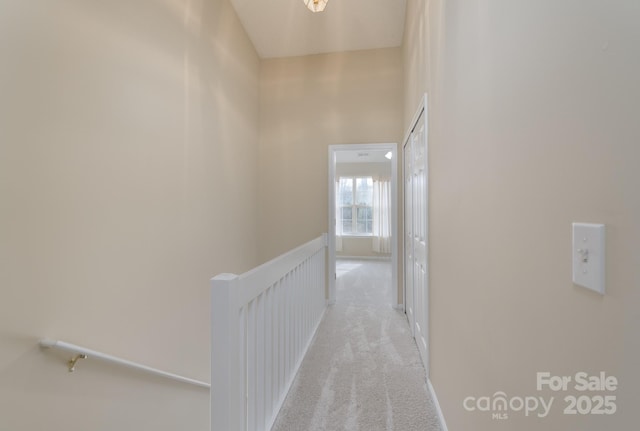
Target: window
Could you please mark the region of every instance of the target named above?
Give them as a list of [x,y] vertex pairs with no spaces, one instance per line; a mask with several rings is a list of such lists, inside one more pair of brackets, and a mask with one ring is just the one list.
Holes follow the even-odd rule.
[[341,231],[343,235],[372,235],[373,177],[340,177],[339,181],[337,197],[338,201],[339,215],[341,226],[338,226],[338,231]]

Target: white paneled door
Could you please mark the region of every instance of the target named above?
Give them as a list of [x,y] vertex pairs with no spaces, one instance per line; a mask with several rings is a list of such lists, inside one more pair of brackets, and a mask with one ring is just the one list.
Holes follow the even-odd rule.
[[405,183],[404,198],[405,229],[404,236],[405,268],[405,307],[408,319],[420,353],[425,369],[429,376],[428,310],[429,312],[428,293],[428,165],[426,114],[426,95],[424,101],[417,114],[404,145],[404,179]]
[[413,211],[412,207],[413,201],[413,172],[411,168],[413,155],[412,150],[412,137],[410,136],[404,147],[404,250],[404,269],[405,287],[404,291],[405,297],[405,311],[410,324],[411,332],[415,337],[414,288],[414,269],[413,265],[414,259],[414,245],[413,240],[414,236],[413,229]]

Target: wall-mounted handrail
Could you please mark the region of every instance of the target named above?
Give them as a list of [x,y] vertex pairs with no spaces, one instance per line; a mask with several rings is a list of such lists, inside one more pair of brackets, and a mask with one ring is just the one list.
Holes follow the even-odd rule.
[[205,382],[167,372],[144,365],[110,355],[90,349],[62,341],[49,339],[46,338],[39,341],[39,346],[46,348],[55,348],[71,352],[75,356],[69,362],[69,371],[73,371],[78,359],[83,358],[93,358],[123,366],[167,378],[177,381],[194,385],[205,388],[210,388],[210,384]]

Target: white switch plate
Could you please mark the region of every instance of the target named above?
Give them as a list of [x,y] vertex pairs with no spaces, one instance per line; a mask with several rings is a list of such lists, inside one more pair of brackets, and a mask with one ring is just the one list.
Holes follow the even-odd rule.
[[572,255],[573,257],[573,283],[580,286],[593,290],[601,294],[605,294],[605,228],[604,224],[573,223]]

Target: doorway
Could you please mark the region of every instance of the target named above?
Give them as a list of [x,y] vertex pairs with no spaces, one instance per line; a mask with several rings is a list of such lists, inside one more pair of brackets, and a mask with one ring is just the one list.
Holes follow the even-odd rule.
[[[336,303],[336,260],[338,255],[350,254],[345,249],[359,243],[360,250],[370,249],[371,253],[366,258],[375,259],[381,256],[389,256],[391,268],[391,285],[389,303],[398,308],[398,210],[397,179],[398,165],[397,143],[383,143],[380,144],[329,145],[328,219],[329,232],[328,241],[329,303]],[[380,201],[384,201],[386,193],[388,194],[388,221],[383,221],[384,217],[377,212],[376,204],[370,205],[361,201],[361,196],[370,187],[377,193],[381,193]],[[368,163],[372,166],[383,162],[389,164],[390,170],[385,181],[389,185],[384,185],[379,172],[367,171],[364,166]],[[341,170],[342,164],[350,166],[349,171]],[[382,191],[384,187],[388,187],[388,192]],[[354,199],[348,198],[351,192]]]

